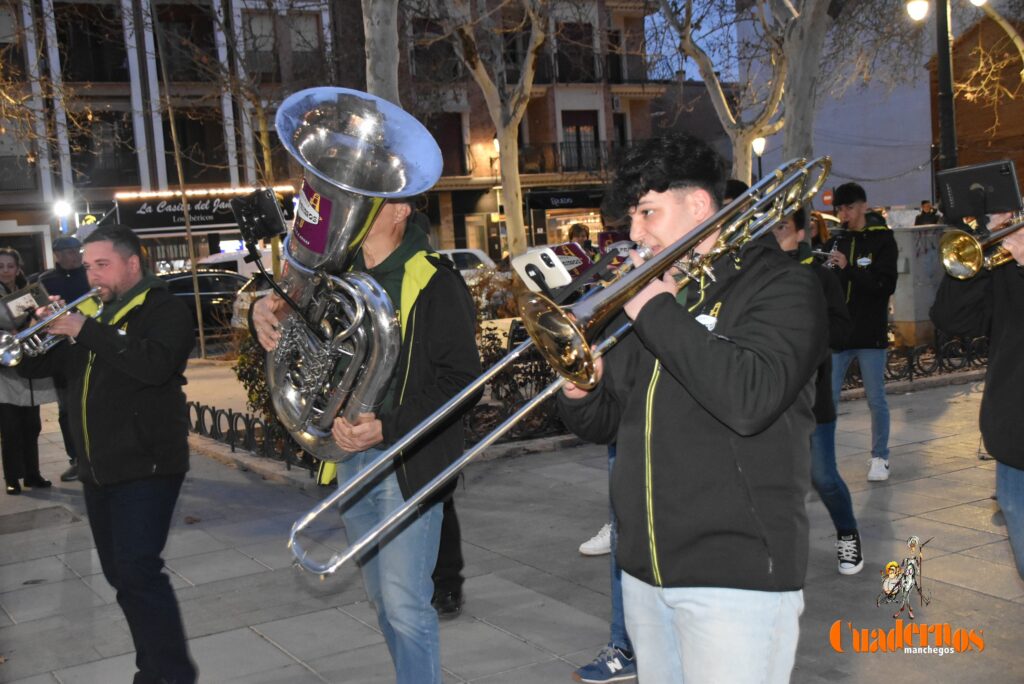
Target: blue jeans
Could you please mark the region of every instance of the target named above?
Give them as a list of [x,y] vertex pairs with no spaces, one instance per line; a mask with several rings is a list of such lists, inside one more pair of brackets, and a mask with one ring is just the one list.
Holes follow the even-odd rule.
[[190,657],[178,604],[167,575],[162,572],[164,564],[161,554],[166,542],[176,501],[184,478],[184,474],[154,477],[117,484],[98,486],[83,480],[83,492],[89,521],[104,577],[116,591],[116,598],[126,618],[135,646],[138,671],[134,679],[135,684],[164,682],[176,684],[192,684],[197,681],[197,670]]
[[1005,518],[1011,547],[1019,574],[1024,580],[1024,471],[997,461],[996,468],[996,488],[998,502]]
[[[438,502],[423,511],[365,555],[360,562],[366,592],[377,612],[378,622],[395,666],[397,684],[442,684],[442,675],[440,661],[439,628],[437,614],[431,603],[433,588],[432,572],[437,559],[442,519],[442,505]],[[357,494],[352,504],[341,513],[350,543],[354,542],[405,502],[396,474],[391,469]],[[382,453],[380,449],[368,449],[337,465],[339,487]]]
[[832,353],[832,387],[834,403],[838,410],[840,393],[847,370],[853,358],[857,358],[871,416],[872,438],[871,452],[873,457],[889,460],[889,444],[890,419],[885,390],[884,374],[886,365],[887,349],[852,349]]
[[700,684],[726,681],[732,684],[787,684],[793,667],[799,634],[799,617],[803,609],[803,591],[770,592],[711,587],[692,587],[664,588],[647,584],[623,572],[622,581],[627,626],[635,642],[639,684]]
[[838,534],[847,534],[857,530],[857,525],[852,506],[852,501],[848,488],[837,469],[835,450],[835,441],[836,421],[818,424],[811,436],[811,476],[812,484],[827,508]]
[[[611,532],[610,560],[611,590],[611,618],[610,641],[611,645],[625,651],[632,652],[632,645],[626,628],[623,607],[621,579],[621,569],[617,562],[616,556],[617,550],[617,525],[614,512],[609,501]],[[608,457],[609,483],[616,456],[616,444],[608,445]]]

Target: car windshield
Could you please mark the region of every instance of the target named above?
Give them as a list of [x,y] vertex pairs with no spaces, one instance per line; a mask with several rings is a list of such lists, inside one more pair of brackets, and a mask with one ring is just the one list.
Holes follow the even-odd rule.
[[470,252],[453,252],[450,256],[458,270],[471,270],[483,267],[483,263],[478,256]]
[[251,278],[242,287],[239,291],[241,293],[252,293],[268,289],[271,287],[269,280],[262,274],[257,274]]

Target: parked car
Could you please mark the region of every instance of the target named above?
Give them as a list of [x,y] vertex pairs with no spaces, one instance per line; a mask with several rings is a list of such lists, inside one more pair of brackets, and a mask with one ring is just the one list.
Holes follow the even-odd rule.
[[247,329],[249,309],[255,301],[271,292],[271,287],[266,277],[257,272],[237,292],[233,305],[233,311],[230,324],[232,328]]
[[[247,251],[241,250],[239,251],[219,252],[200,259],[196,265],[200,267],[237,272],[247,277],[259,273],[257,265],[253,262],[244,261],[248,255]],[[261,248],[261,259],[265,268],[270,272],[271,266],[271,248]]]
[[[197,269],[197,274],[204,330],[207,335],[226,335],[230,330],[229,326],[233,312],[233,306],[237,293],[248,279],[243,275],[229,271],[210,269]],[[171,293],[178,297],[187,305],[195,321],[195,301],[191,270],[178,270],[157,274],[161,279],[165,280]],[[199,326],[194,326],[197,332]]]
[[495,262],[484,252],[478,249],[460,248],[458,249],[443,249],[437,251],[442,255],[448,257],[462,274],[467,283],[477,276],[482,269],[495,268]]

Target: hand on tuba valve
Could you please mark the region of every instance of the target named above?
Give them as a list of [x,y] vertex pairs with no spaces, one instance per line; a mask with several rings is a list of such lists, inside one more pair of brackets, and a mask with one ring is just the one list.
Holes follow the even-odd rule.
[[[24,356],[37,356],[45,353],[65,339],[74,340],[65,336],[69,334],[76,334],[81,327],[81,320],[75,324],[67,320],[70,314],[77,314],[76,308],[88,300],[99,296],[100,288],[96,287],[68,304],[61,305],[58,301],[54,301],[48,306],[35,311],[40,318],[35,324],[16,334],[6,332],[0,333],[0,365],[11,367],[18,365]],[[40,336],[43,331],[49,329],[46,335]]]

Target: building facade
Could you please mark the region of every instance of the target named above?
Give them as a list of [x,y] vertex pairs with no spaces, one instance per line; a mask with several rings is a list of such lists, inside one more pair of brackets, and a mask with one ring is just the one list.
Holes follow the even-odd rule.
[[[287,0],[255,0],[5,0],[0,5],[0,86],[22,104],[18,110],[0,109],[0,241],[31,235],[18,244],[48,256],[50,235],[62,229],[52,210],[60,199],[69,203],[75,216],[100,216],[112,209],[116,198],[173,205],[182,174],[187,191],[203,198],[223,189],[298,183],[302,170],[278,144],[273,128],[275,107],[288,93],[318,85],[364,86],[359,1]],[[565,223],[582,220],[598,230],[599,191],[616,149],[650,135],[649,103],[665,86],[648,82],[643,38],[645,18],[651,11],[643,0],[589,0],[555,5],[521,130],[519,160],[533,242],[557,241]],[[402,105],[420,117],[436,137],[444,155],[444,176],[430,195],[427,209],[437,247],[479,247],[500,257],[503,227],[494,128],[478,88],[459,65],[449,41],[430,40],[431,18],[410,16],[403,5],[401,24]],[[179,265],[187,253],[179,218],[160,230],[151,226],[145,236],[155,262]],[[205,255],[236,235],[222,222],[196,226],[196,252]],[[505,68],[511,78],[520,64],[526,36],[510,31],[505,38]],[[73,232],[74,216],[63,227]]]

